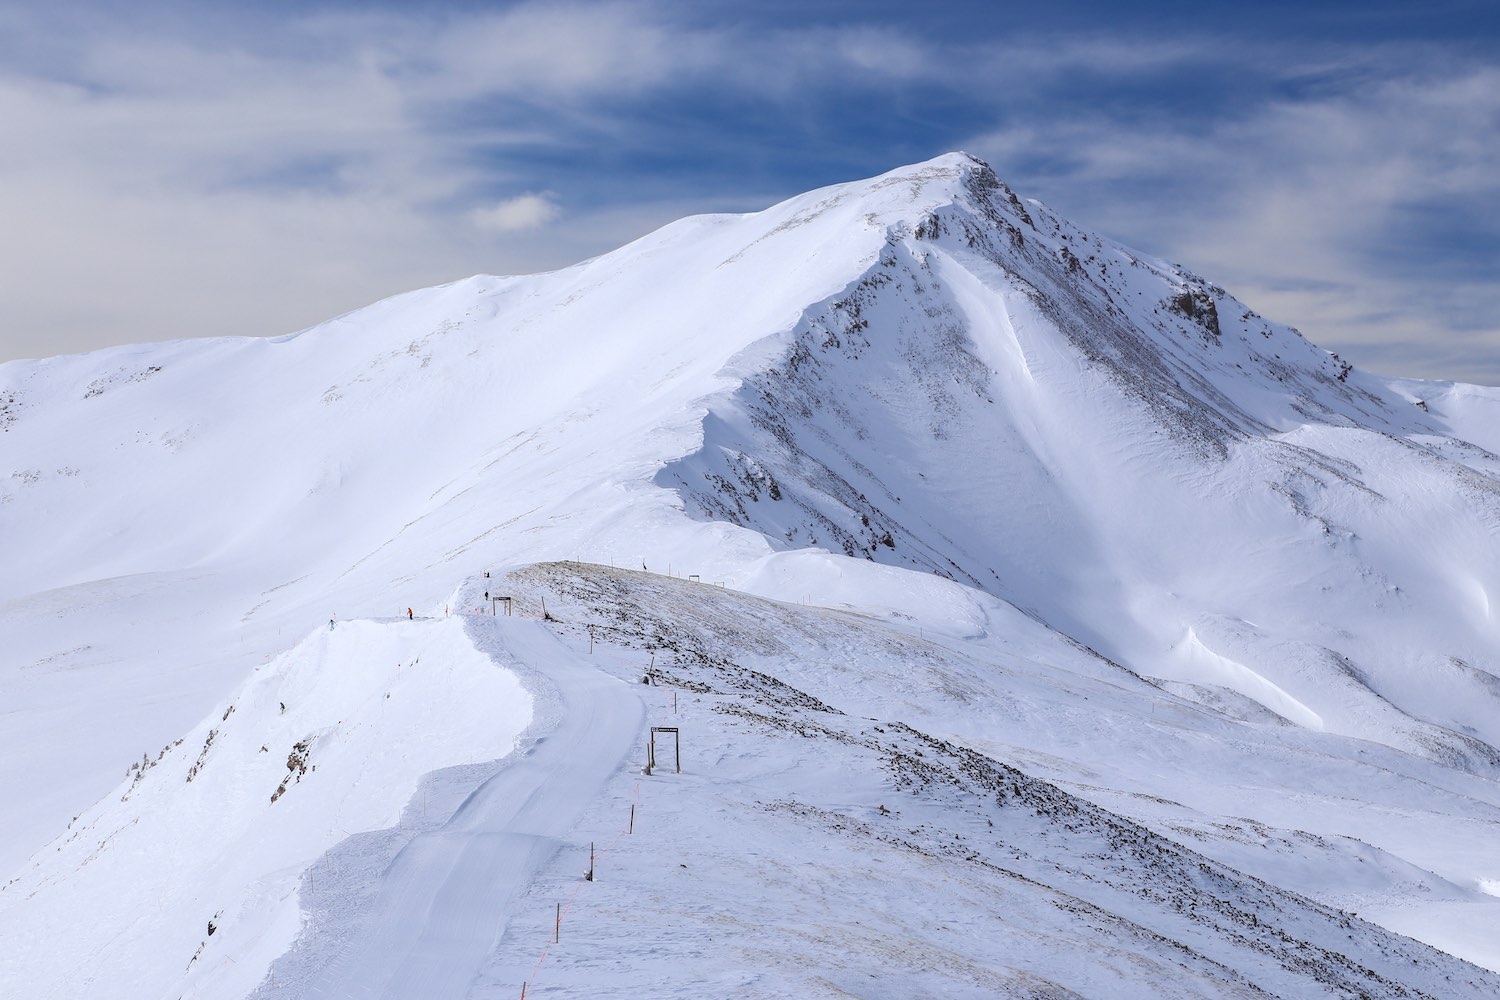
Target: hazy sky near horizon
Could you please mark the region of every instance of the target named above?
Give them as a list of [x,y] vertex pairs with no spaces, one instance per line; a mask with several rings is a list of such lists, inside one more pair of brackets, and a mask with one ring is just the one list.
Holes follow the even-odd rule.
[[611,3],[373,2],[85,3],[12,5],[0,12],[0,361],[181,337],[284,334],[395,293],[471,275],[551,270],[609,250],[687,213],[755,211],[804,190],[867,176],[959,148],[985,158],[1021,196],[1038,198],[1079,224],[1188,267],[1368,371],[1500,384],[1500,5],[1487,0],[1226,3],[1159,0],[1038,4],[661,0]]

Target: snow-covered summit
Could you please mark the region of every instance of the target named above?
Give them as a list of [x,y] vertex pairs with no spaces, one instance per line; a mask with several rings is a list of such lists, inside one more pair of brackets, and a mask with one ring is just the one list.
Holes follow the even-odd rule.
[[[1291,893],[1352,907],[1384,924],[1497,967],[1494,949],[1461,929],[1494,910],[1500,677],[1496,532],[1500,525],[1500,392],[1368,375],[1254,312],[1208,280],[1083,230],[1008,189],[982,161],[958,154],[808,193],[757,213],[686,218],[611,253],[549,275],[474,278],[395,297],[289,337],[182,341],[0,365],[0,536],[0,629],[7,637],[0,740],[27,750],[0,761],[0,790],[31,805],[0,842],[0,863],[36,908],[0,898],[0,923],[66,915],[132,878],[133,853],[103,844],[108,829],[201,821],[200,802],[245,820],[225,843],[253,844],[262,829],[301,829],[304,849],[255,854],[280,867],[229,910],[262,935],[233,961],[262,969],[295,934],[284,901],[308,857],[357,832],[238,785],[283,770],[295,724],[317,734],[331,775],[356,773],[420,706],[441,706],[455,734],[486,723],[485,709],[389,671],[418,654],[400,623],[486,607],[492,588],[560,588],[558,570],[505,572],[558,559],[597,564],[570,585],[572,622],[612,622],[620,654],[669,650],[674,628],[698,636],[680,667],[683,687],[813,732],[824,724],[775,714],[794,709],[900,721],[1026,772]],[[859,620],[798,644],[780,634],[814,612],[753,626],[760,597],[857,613]],[[538,656],[587,674],[539,633],[472,632],[468,638],[510,669]],[[302,691],[332,661],[353,680],[282,716],[273,683]],[[454,737],[421,766],[465,765],[504,746]],[[895,752],[872,735],[841,732],[837,742],[855,769]],[[661,592],[659,574],[725,584],[733,599]],[[415,788],[402,784],[342,810],[365,824]],[[333,938],[302,938],[303,968],[337,952]],[[1334,918],[1320,910],[1312,939],[1326,947]],[[336,633],[329,620],[363,619],[356,634]],[[493,690],[471,671],[464,689]]]

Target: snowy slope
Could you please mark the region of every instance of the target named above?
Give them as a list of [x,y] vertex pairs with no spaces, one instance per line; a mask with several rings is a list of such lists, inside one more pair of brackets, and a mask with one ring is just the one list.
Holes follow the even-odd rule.
[[[699,584],[572,563],[530,568],[513,580],[532,608],[543,598],[564,622],[552,626],[582,654],[592,631],[604,670],[629,678],[649,652],[657,685],[645,688],[651,722],[683,730],[683,771],[624,776],[527,914],[523,933],[509,934],[471,995],[506,997],[543,932],[544,903],[573,890],[578,913],[536,977],[562,995],[702,995],[775,996],[798,991],[823,996],[1486,996],[1500,980],[1360,920],[1274,888],[1311,862],[1368,885],[1411,874],[1376,850],[1296,838],[1265,828],[1240,829],[1260,847],[1257,878],[1213,862],[1176,828],[1167,837],[991,757],[921,731],[939,719],[1030,743],[1029,757],[1072,752],[1079,740],[1113,746],[1144,773],[1153,746],[1192,741],[1230,782],[1234,760],[1249,751],[1274,754],[1268,773],[1287,773],[1325,754],[1319,745],[1283,747],[1195,710],[1153,717],[1147,687],[1076,649],[1047,664],[1017,653],[1048,645],[1040,630],[1018,627],[1007,640],[1009,656],[985,639],[926,634],[854,614],[774,603]],[[629,802],[638,803],[638,835],[616,838],[596,882],[579,887],[573,870],[594,830],[604,843]],[[1118,719],[1086,711],[1100,700],[1119,707]],[[1340,798],[1328,788],[1309,787],[1308,800]],[[789,684],[762,672],[776,666]]]
[[[679,687],[710,699],[694,723],[723,766],[697,771],[673,842],[620,841],[642,869],[612,902],[669,939],[684,891],[703,894],[692,919],[758,929],[740,951],[637,949],[591,923],[600,945],[552,987],[589,996],[654,981],[680,993],[1104,995],[1123,975],[1136,995],[1404,995],[1493,995],[1485,973],[1390,934],[1395,930],[1496,970],[1500,886],[1496,525],[1500,517],[1500,392],[1365,375],[1191,273],[1099,238],[1012,194],[982,163],[954,154],[873,179],[814,192],[754,215],[688,218],[611,254],[550,275],[469,280],[398,297],[288,338],[175,342],[0,366],[1,629],[8,639],[0,671],[0,792],[26,805],[0,836],[0,933],[25,937],[0,970],[35,996],[244,995],[255,987],[368,995],[515,995],[539,892],[561,889],[558,852],[603,806],[629,801],[643,693],[609,685],[669,652]],[[498,587],[560,603],[552,623],[472,619]],[[781,879],[743,861],[763,821],[787,844]],[[916,778],[892,762],[926,746],[966,779]],[[957,894],[966,909],[949,923],[1032,934],[1026,947],[952,929],[934,914]],[[580,625],[609,613],[613,656],[580,661]],[[880,830],[886,798],[914,793],[919,835]],[[690,842],[720,859],[699,883],[661,864]],[[1041,813],[1034,823],[972,784],[976,767]],[[848,921],[882,897],[911,910],[871,931]],[[860,880],[839,883],[849,837],[869,848]],[[501,572],[557,558],[591,560],[600,570]],[[322,793],[288,762],[310,738]],[[855,613],[769,611],[747,594]],[[664,573],[728,586],[663,590]],[[86,912],[108,918],[56,942]],[[444,673],[392,667],[440,660]],[[981,845],[980,819],[1005,831]]]
[[[466,640],[459,620],[438,622],[350,622],[315,632],[253,676],[224,708],[179,739],[131,764],[125,784],[82,815],[26,875],[6,886],[11,913],[23,919],[6,927],[9,946],[0,958],[0,982],[47,984],[47,996],[119,995],[124,984],[139,984],[143,995],[189,988],[206,976],[217,977],[218,988],[244,994],[257,983],[266,963],[290,946],[300,922],[296,890],[299,877],[321,853],[356,832],[403,825],[403,811],[422,777],[442,767],[490,761],[508,754],[531,717],[531,698],[512,674],[499,671]],[[236,941],[227,964],[220,944]]]
[[[1478,707],[1497,634],[1488,595],[1500,592],[1493,542],[1500,519],[1500,461],[1481,446],[1443,434],[1446,405],[1437,394],[1421,410],[1401,390],[1356,372],[1287,329],[1265,322],[1201,279],[1165,268],[1011,200],[977,169],[953,205],[926,216],[849,290],[805,318],[787,360],[751,381],[714,415],[709,446],[670,468],[660,479],[680,486],[706,516],[747,524],[772,537],[932,571],[993,592],[1109,656],[1170,680],[1225,687],[1303,725],[1379,741],[1493,775],[1498,716]],[[1400,628],[1368,626],[1395,616]]]

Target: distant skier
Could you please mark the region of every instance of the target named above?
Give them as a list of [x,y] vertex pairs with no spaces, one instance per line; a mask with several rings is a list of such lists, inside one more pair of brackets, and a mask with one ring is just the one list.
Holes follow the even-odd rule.
[[413,620],[413,612],[410,606],[407,610],[409,620]]
[[330,627],[330,631],[334,630],[335,624],[335,620],[331,618],[329,623]]

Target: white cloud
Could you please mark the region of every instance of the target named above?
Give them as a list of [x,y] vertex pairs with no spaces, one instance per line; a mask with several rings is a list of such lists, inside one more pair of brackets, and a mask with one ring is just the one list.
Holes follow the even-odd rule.
[[474,224],[482,230],[497,233],[510,233],[540,228],[557,217],[559,209],[551,192],[523,194],[474,211],[471,215]]
[[433,95],[454,89],[471,94],[513,94],[540,101],[576,100],[592,96],[637,92],[666,84],[685,73],[705,69],[724,56],[721,34],[662,22],[648,6],[630,4],[531,3],[499,13],[474,15],[437,26],[430,35],[404,36],[412,41],[397,45],[393,53],[409,66],[425,68],[423,88]]
[[[773,29],[679,4],[516,4],[497,12],[312,14],[272,21],[246,8],[231,27],[209,16],[143,24],[105,10],[67,20],[25,7],[0,12],[1,199],[8,207],[0,239],[0,359],[195,333],[281,333],[397,291],[481,271],[517,272],[561,266],[608,249],[673,216],[604,155],[587,191],[529,168],[549,156],[606,154],[660,139],[669,143],[682,94],[717,93],[785,123],[787,143],[764,157],[853,160],[879,155],[878,139],[846,156],[848,133],[822,135],[822,111],[853,100],[920,113],[914,94],[945,92],[971,116],[988,106],[1005,127],[953,144],[983,155],[1024,194],[1042,197],[1079,221],[1210,274],[1254,305],[1371,368],[1379,356],[1413,374],[1466,375],[1434,348],[1427,368],[1399,356],[1423,329],[1493,354],[1488,380],[1500,382],[1500,335],[1483,318],[1500,314],[1493,282],[1401,272],[1394,227],[1437,198],[1483,210],[1500,202],[1493,163],[1500,162],[1500,79],[1495,71],[1407,63],[1385,81],[1272,104],[1244,105],[1218,121],[1163,115],[1131,123],[1054,98],[1081,77],[1156,78],[1219,59],[1235,59],[1245,73],[1322,74],[1336,81],[1346,67],[1181,37],[1153,42],[1095,37],[931,39],[918,32],[852,24]],[[670,205],[683,211],[759,208],[771,195],[723,188],[710,194],[687,179]],[[680,142],[710,145],[734,131],[734,123],[687,120]],[[747,174],[759,188],[777,169],[759,162]],[[935,155],[916,139],[893,157]],[[667,113],[643,123],[635,108]],[[1336,293],[1307,289],[1311,277]]]
[[[389,294],[477,272],[515,273],[559,267],[602,252],[668,220],[658,204],[598,205],[572,209],[570,227],[547,227],[569,194],[536,190],[525,161],[538,151],[628,129],[610,103],[751,59],[732,44],[733,31],[679,25],[646,4],[531,5],[451,17],[429,14],[315,14],[272,20],[241,11],[229,25],[210,16],[136,22],[101,8],[95,21],[19,7],[0,12],[0,118],[7,126],[0,152],[0,199],[8,208],[1,231],[0,360],[76,351],[113,343],[214,334],[285,333]],[[679,205],[704,210],[723,207],[684,192]],[[529,192],[500,202],[495,191]]]

